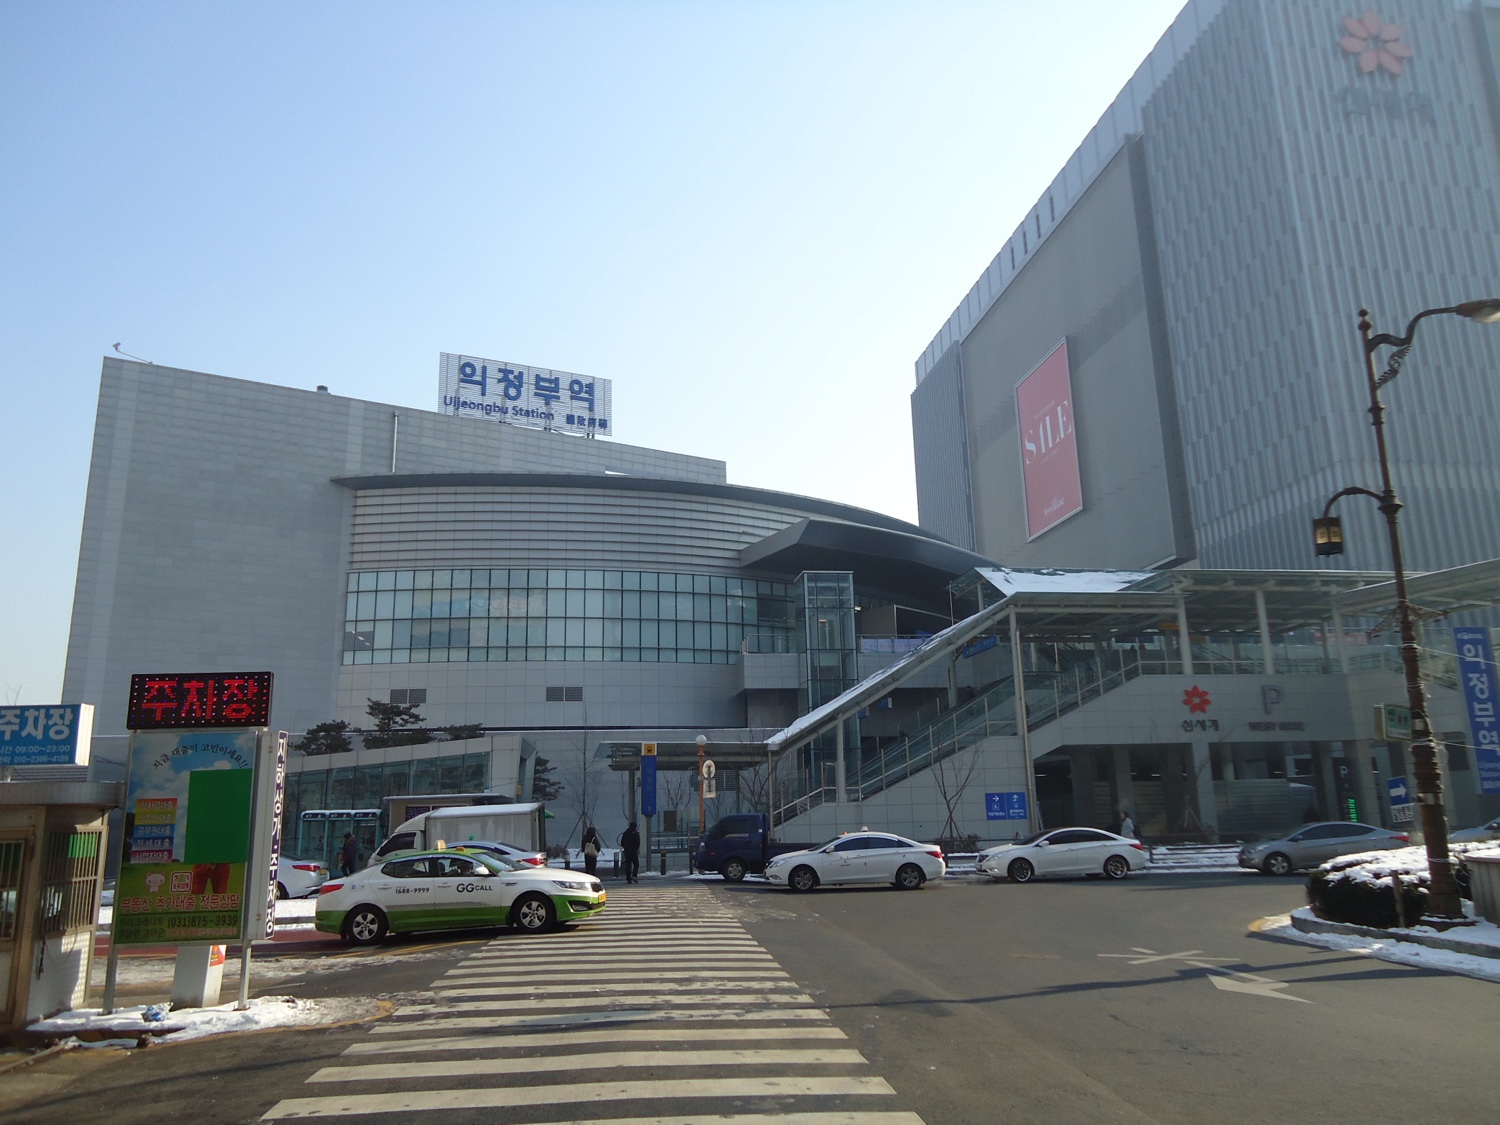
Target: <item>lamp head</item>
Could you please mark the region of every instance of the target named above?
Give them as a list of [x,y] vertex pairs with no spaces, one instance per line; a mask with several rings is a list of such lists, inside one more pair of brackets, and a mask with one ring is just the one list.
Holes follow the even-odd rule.
[[1334,516],[1324,516],[1313,519],[1314,533],[1315,555],[1320,556],[1342,555],[1345,551],[1340,517]]
[[1456,306],[1454,310],[1457,314],[1480,323],[1494,323],[1500,320],[1500,299],[1493,298],[1489,299],[1465,302]]

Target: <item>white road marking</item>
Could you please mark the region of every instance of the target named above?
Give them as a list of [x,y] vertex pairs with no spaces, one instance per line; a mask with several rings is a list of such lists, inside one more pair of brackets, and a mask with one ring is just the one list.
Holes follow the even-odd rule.
[[[419,1004],[403,1006],[391,1017],[398,1020],[407,1013],[427,1014],[490,1011],[537,1011],[540,1002],[530,999],[510,1000],[455,1001],[448,1003]],[[648,1004],[692,1005],[697,1004],[722,1004],[726,998],[718,995],[658,994],[622,996],[619,1002],[637,1006]],[[780,994],[750,994],[733,996],[735,1004],[786,1004],[809,1005],[813,1002],[811,997],[800,991]],[[596,1008],[602,1003],[612,1002],[607,994],[588,997],[554,997],[545,1001],[546,1009]]]
[[559,1033],[507,1033],[499,1035],[452,1037],[403,1040],[395,1043],[359,1041],[345,1049],[343,1055],[383,1055],[403,1053],[449,1051],[490,1051],[521,1050],[595,1043],[670,1042],[704,1043],[717,1041],[744,1042],[764,1040],[848,1039],[842,1030],[832,1026],[803,1027],[752,1027],[726,1028],[710,1027],[637,1029],[625,1028],[581,1028]]
[[377,1081],[475,1075],[525,1074],[625,1067],[818,1065],[869,1065],[859,1050],[834,1048],[701,1050],[689,1049],[594,1052],[505,1059],[495,1058],[397,1063],[386,1061],[368,1064],[325,1067],[314,1073],[307,1082]]
[[800,1078],[780,1076],[771,1078],[725,1078],[577,1083],[554,1086],[511,1086],[284,1099],[267,1111],[262,1120],[304,1117],[345,1116],[384,1113],[418,1113],[452,1109],[468,1110],[503,1107],[591,1103],[631,1100],[657,1101],[667,1098],[783,1098],[795,1096],[894,1096],[895,1090],[879,1077]]
[[1099,958],[1112,958],[1123,959],[1132,966],[1179,960],[1185,965],[1204,970],[1212,984],[1219,990],[1308,1003],[1313,1001],[1283,993],[1290,984],[1228,968],[1212,962],[1228,962],[1235,958],[1204,956],[1199,949],[1169,954],[1158,954],[1154,951],[1140,947],[1132,947],[1133,952],[1125,954],[1099,954]]
[[659,994],[711,991],[801,989],[796,983],[788,979],[770,979],[762,978],[743,980],[707,979],[687,981],[675,981],[664,979],[600,982],[592,978],[576,979],[571,983],[537,984],[528,981],[489,986],[433,989],[430,994],[435,1000],[456,996],[483,998],[558,996],[570,994],[588,994],[596,997],[643,992],[655,992]]
[[370,1027],[371,1034],[409,1034],[414,1030],[459,1030],[501,1028],[551,1028],[593,1023],[713,1021],[721,1020],[738,1021],[804,1020],[823,1021],[831,1019],[827,1013],[818,1008],[754,1009],[727,1007],[694,1011],[678,1011],[650,1008],[524,1016],[484,1016],[436,1017],[410,1024],[387,1020]]

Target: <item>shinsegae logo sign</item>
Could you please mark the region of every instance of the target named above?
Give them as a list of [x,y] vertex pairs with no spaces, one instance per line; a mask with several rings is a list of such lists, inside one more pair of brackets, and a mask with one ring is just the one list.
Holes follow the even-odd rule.
[[1342,49],[1348,54],[1354,56],[1359,73],[1371,74],[1379,70],[1398,78],[1404,73],[1405,61],[1414,57],[1414,50],[1402,40],[1406,32],[1402,25],[1386,23],[1372,8],[1358,18],[1345,16],[1342,21],[1345,34],[1339,41]]

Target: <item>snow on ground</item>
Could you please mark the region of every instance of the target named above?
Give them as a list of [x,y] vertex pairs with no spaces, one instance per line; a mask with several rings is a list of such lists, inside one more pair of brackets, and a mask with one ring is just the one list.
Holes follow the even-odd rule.
[[[1500,958],[1451,951],[1400,940],[1394,935],[1405,933],[1436,937],[1500,950],[1500,926],[1483,922],[1462,929],[1442,932],[1426,927],[1417,927],[1409,931],[1392,930],[1390,938],[1338,933],[1309,933],[1292,927],[1292,915],[1281,915],[1264,920],[1257,930],[1261,933],[1327,949],[1348,951],[1390,962],[1460,974],[1500,984]],[[1303,908],[1292,913],[1301,918],[1316,919],[1310,909]]]
[[71,1046],[134,1046],[154,1028],[176,1028],[167,1034],[151,1035],[152,1041],[170,1043],[225,1033],[279,1028],[323,1026],[373,1018],[381,1009],[378,1001],[368,996],[307,1001],[288,996],[269,996],[250,1000],[245,1011],[236,1010],[234,1002],[203,1009],[168,1010],[165,1005],[139,1006],[118,1009],[109,1016],[100,1015],[100,1009],[73,1010],[30,1025],[28,1031],[74,1037],[85,1033],[91,1041],[71,1040]]

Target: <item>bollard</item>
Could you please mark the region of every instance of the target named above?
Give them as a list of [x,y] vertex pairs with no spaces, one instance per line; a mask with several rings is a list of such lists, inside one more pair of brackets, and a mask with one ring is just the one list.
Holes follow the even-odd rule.
[[[660,874],[664,876],[667,874],[667,854],[665,850],[660,851]],[[690,859],[690,868],[691,866],[691,857]]]
[[621,853],[618,849],[614,851],[613,860],[613,876],[618,879],[621,874]]

